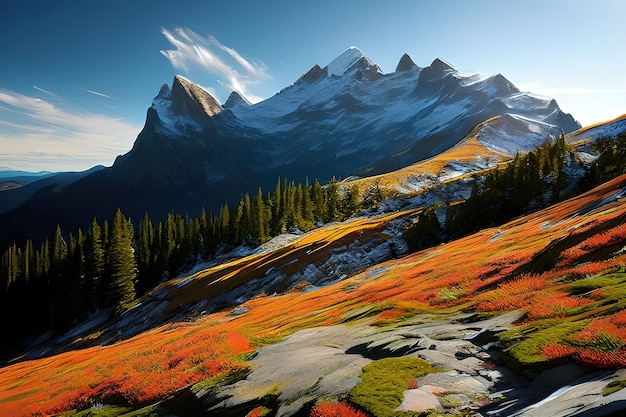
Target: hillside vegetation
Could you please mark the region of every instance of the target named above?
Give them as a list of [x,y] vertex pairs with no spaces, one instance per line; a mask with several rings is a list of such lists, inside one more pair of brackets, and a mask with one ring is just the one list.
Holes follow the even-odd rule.
[[[421,360],[443,352],[443,343],[467,343],[449,352],[458,359],[471,358],[488,376],[490,367],[504,365],[518,372],[539,372],[557,365],[576,364],[581,370],[626,368],[626,226],[625,175],[541,210],[538,203],[558,200],[564,188],[550,167],[547,193],[530,193],[526,204],[535,212],[446,242],[446,233],[432,234],[444,243],[398,258],[384,261],[318,286],[303,282],[296,286],[286,278],[313,265],[317,265],[356,240],[386,241],[384,226],[398,218],[416,215],[414,209],[334,224],[308,232],[286,246],[237,259],[160,285],[107,325],[76,336],[60,353],[31,360],[16,360],[0,369],[0,412],[4,415],[249,415],[294,415],[299,412],[315,416],[410,415],[416,412],[463,415],[479,407],[488,407],[514,398],[491,396],[493,385],[466,399],[458,396],[460,388],[442,388],[444,384],[429,390],[437,405],[420,411],[405,405],[408,392],[421,388],[429,378],[444,378],[451,369]],[[203,302],[270,276],[283,276],[272,292],[258,292],[215,308],[182,316],[175,313]],[[586,187],[624,170],[619,159],[623,138],[598,144],[604,151],[591,168]],[[594,398],[623,395],[623,379],[617,373],[606,375]],[[300,354],[294,357],[278,353],[271,362],[263,362],[278,345]],[[489,180],[479,180],[467,202],[451,202],[453,207],[470,203]],[[457,380],[471,374],[461,366],[454,369]],[[501,214],[503,199],[499,204],[481,206]],[[446,323],[456,330],[436,331],[435,324]],[[310,362],[313,367],[299,374],[294,368]],[[117,223],[122,240],[126,223],[122,216]],[[503,321],[486,332],[488,321],[499,318]],[[321,336],[330,332],[314,350],[315,333]],[[343,361],[324,369],[330,358]],[[529,159],[519,157],[510,166],[514,167]],[[489,217],[492,224],[503,217]]]

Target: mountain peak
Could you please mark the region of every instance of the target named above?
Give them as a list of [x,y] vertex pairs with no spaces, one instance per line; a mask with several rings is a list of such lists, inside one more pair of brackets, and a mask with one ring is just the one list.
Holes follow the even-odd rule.
[[407,53],[405,53],[401,58],[396,68],[396,72],[402,72],[409,71],[415,68],[417,68],[417,66]]
[[233,91],[229,96],[223,106],[224,109],[231,108],[241,106],[250,106],[252,103],[239,93],[237,91]]
[[351,68],[359,61],[364,60],[366,64],[371,65],[373,64],[362,51],[357,47],[351,46],[327,65],[327,70],[329,76],[335,75],[340,76],[344,74]]
[[518,93],[521,91],[508,80],[502,74],[498,73],[497,75],[493,76],[492,83],[495,88],[502,93],[506,93],[511,94]]
[[163,84],[159,91],[158,95],[155,97],[158,99],[169,99],[171,96],[171,92],[168,84],[166,83],[164,84]]
[[322,69],[319,65],[315,64],[308,72],[301,76],[299,80],[306,82],[310,84],[326,76],[327,74],[327,69]]
[[452,70],[456,70],[456,68],[452,65],[446,61],[438,57],[431,63],[430,67],[439,71]]
[[223,110],[219,103],[208,91],[184,77],[177,74],[173,81],[170,95],[171,97],[171,111],[177,115],[189,115],[196,116],[200,114],[204,114],[209,116],[213,116]]

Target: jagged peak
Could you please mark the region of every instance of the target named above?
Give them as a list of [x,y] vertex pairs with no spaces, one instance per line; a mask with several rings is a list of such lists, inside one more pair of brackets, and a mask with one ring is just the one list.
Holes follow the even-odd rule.
[[208,116],[213,116],[221,111],[222,108],[218,101],[205,89],[186,78],[180,75],[176,75],[173,81],[170,95],[172,100],[171,109],[175,114],[184,114],[190,111],[196,113],[192,108],[197,107]]
[[238,92],[237,91],[233,91],[229,96],[223,106],[223,108],[231,108],[239,106],[249,106],[253,104]]
[[435,69],[440,71],[451,70],[456,70],[456,68],[452,65],[446,61],[438,57],[430,64],[430,68]]
[[407,53],[403,54],[397,66],[395,71],[398,72],[403,72],[412,70],[418,67],[410,57]]
[[169,99],[171,95],[171,91],[168,84],[166,83],[164,83],[160,89],[158,94],[157,94],[156,98],[161,99]]
[[315,64],[308,72],[301,76],[299,80],[306,82],[310,84],[319,80],[327,75],[327,68],[322,69],[319,65]]
[[358,62],[364,60],[367,65],[374,65],[365,54],[357,47],[352,46],[348,48],[341,54],[329,63],[326,68],[329,76],[335,75],[340,76],[344,74]]
[[521,91],[501,74],[499,73],[492,77],[492,83],[495,88],[499,91],[510,93],[518,93]]

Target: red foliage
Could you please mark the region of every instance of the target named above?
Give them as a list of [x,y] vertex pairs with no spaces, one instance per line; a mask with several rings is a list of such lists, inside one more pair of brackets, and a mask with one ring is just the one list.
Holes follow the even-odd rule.
[[621,368],[626,367],[626,309],[613,315],[594,319],[572,339],[576,342],[572,345],[551,344],[544,347],[542,353],[552,359],[569,356],[577,361],[600,368]]
[[533,301],[528,317],[532,319],[551,317],[563,318],[570,314],[571,310],[590,304],[592,301],[586,298],[571,297],[567,293],[557,292],[541,296],[537,296]]
[[365,413],[357,410],[348,404],[344,402],[326,402],[316,406],[311,410],[310,417],[367,417]]
[[265,415],[266,414],[268,410],[264,407],[263,406],[259,406],[247,413],[245,417],[261,417]]
[[[608,230],[592,235],[580,243],[572,247],[565,250],[561,253],[560,259],[556,266],[558,268],[562,268],[574,264],[578,258],[579,259],[590,252],[602,247],[618,243],[626,240],[626,224],[622,224]],[[600,270],[594,273],[603,272]],[[593,273],[588,274],[592,275]]]
[[579,333],[577,340],[582,341],[592,341],[596,339],[600,336],[606,336],[614,339],[626,346],[626,310],[623,310],[611,316],[597,318],[590,322],[583,331]]
[[607,352],[589,349],[581,349],[576,351],[574,357],[581,362],[589,364],[599,368],[622,368],[626,367],[626,348],[618,352]]
[[542,348],[542,354],[546,356],[551,359],[556,359],[573,355],[575,351],[572,347],[564,345],[557,343],[552,343],[547,345]]
[[229,333],[228,340],[230,344],[231,350],[233,354],[238,354],[248,352],[251,350],[251,344],[249,339],[237,332],[234,331]]

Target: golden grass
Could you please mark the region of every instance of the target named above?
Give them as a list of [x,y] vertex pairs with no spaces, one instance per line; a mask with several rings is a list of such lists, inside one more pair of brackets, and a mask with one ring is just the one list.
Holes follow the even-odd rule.
[[426,174],[436,175],[441,172],[446,165],[451,162],[470,163],[475,162],[478,156],[485,158],[492,156],[497,156],[500,160],[505,161],[512,159],[511,156],[494,152],[488,149],[477,140],[476,130],[465,139],[458,144],[438,155],[392,172],[347,182],[339,183],[346,186],[351,186],[356,185],[361,193],[377,182],[380,188],[394,190],[411,178]]

